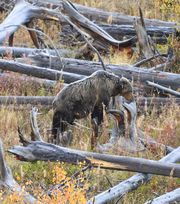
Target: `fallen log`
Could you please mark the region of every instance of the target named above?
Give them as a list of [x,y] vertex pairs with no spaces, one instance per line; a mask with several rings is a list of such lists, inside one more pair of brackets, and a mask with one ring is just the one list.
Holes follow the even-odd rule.
[[37,201],[33,196],[28,193],[23,189],[22,189],[18,183],[14,180],[13,175],[9,166],[6,164],[4,156],[4,152],[2,144],[2,142],[0,139],[0,171],[1,175],[0,184],[1,188],[2,186],[6,189],[16,193],[22,197],[23,199],[23,203],[32,204],[38,203],[37,202]]
[[[167,37],[172,36],[172,35],[179,36],[180,34],[176,29],[171,27],[155,26],[146,26],[146,30],[148,35],[152,37],[153,41],[156,43],[163,44],[167,42]],[[136,35],[136,33],[134,27],[135,26],[129,25],[123,25],[105,24],[100,24],[98,25],[102,28],[112,36],[117,39],[119,40],[123,38],[125,36],[132,37]]]
[[0,96],[0,105],[8,106],[9,105],[26,105],[31,104],[33,106],[41,105],[46,106],[52,107],[50,106],[52,106],[52,102],[54,99],[54,97],[48,96]]
[[[108,64],[110,65],[106,65],[106,69],[113,72],[114,73],[119,76],[123,76],[135,82],[140,82],[140,83],[145,85],[147,80],[149,81],[153,81],[156,83],[162,84],[162,85],[170,87],[175,90],[179,88],[180,80],[180,75],[178,74],[171,73],[145,69],[146,68],[138,68],[131,65],[114,65]],[[64,71],[79,74],[85,75],[89,75],[98,70],[102,68],[100,63],[96,62],[81,60],[72,59],[68,58],[70,59],[63,59],[64,67]],[[29,57],[34,61],[32,63],[36,64],[37,66],[44,67],[48,67],[49,58],[48,56],[44,56],[42,56],[38,55],[34,56]],[[57,57],[51,57],[51,67],[54,69],[60,70],[61,68],[61,63],[59,62],[58,61]],[[23,62],[23,59],[19,59],[19,61]],[[1,60],[0,62],[0,68],[1,66]]]
[[5,72],[0,75],[0,84],[1,90],[2,92],[2,88],[6,89],[7,88],[6,85],[11,87],[12,86],[14,85],[14,88],[16,84],[17,86],[17,80],[18,82],[19,83],[23,85],[21,86],[29,86],[27,85],[34,87],[39,87],[39,88],[43,87],[47,90],[53,88],[57,82],[52,80],[43,79],[34,77],[30,77],[25,75],[24,76],[19,74],[5,73]]
[[44,68],[39,67],[25,64],[20,63],[1,59],[0,62],[0,69],[5,70],[16,72],[28,75],[28,76],[32,76],[41,78],[45,78],[51,80],[61,80],[65,82],[66,83],[70,83],[74,81],[82,79],[82,78],[86,76],[81,75],[64,72],[50,69]]
[[[137,174],[109,189],[97,195],[88,201],[88,204],[103,204],[113,200],[121,198],[127,194],[127,193],[136,189],[141,185],[149,181],[152,177],[152,175],[148,174]],[[180,147],[179,147],[158,161],[163,162],[170,162],[175,163],[180,161]]]
[[168,93],[177,97],[180,97],[180,92],[172,90],[173,89],[168,88],[158,84],[148,81],[147,82],[148,85],[158,89],[159,90],[163,92],[164,92]]
[[[140,158],[136,158],[123,156],[119,156],[103,154],[96,153],[77,150],[63,147],[52,144],[39,141],[30,142],[28,141],[25,146],[15,146],[7,151],[17,156],[20,160],[27,161],[39,161],[37,160],[46,161],[54,161],[67,162],[72,164],[76,164],[79,162],[85,162],[86,164],[90,164],[95,167],[106,169],[125,171],[129,171],[147,173],[151,173],[159,175],[169,176],[176,177],[180,177],[180,165],[178,164],[166,163],[149,160]],[[180,151],[178,151],[176,156],[180,159]]]
[[[22,47],[7,47],[3,46],[5,47],[0,47],[0,56],[3,56],[1,57],[8,55],[6,54],[10,54],[13,57],[18,58],[16,57],[21,57],[35,54],[44,53],[51,55],[57,56],[57,54],[55,50],[51,49],[38,49]],[[66,49],[58,49],[58,51],[61,57],[64,57],[73,56],[71,55],[75,53],[70,50]]]
[[[136,35],[136,33],[133,25],[124,25],[104,24],[98,24],[98,26],[104,30],[110,35],[117,40],[122,40],[124,37],[125,36],[129,38],[131,38]],[[159,44],[163,44],[167,43],[167,38],[170,36],[176,36],[178,37],[180,35],[178,31],[174,28],[169,27],[157,26],[153,27],[150,26],[146,27],[147,33],[152,39],[155,43]],[[72,38],[72,33],[75,38],[76,38],[77,42],[81,42],[83,40],[78,34],[71,26],[64,24],[61,30],[60,36],[61,38],[61,42],[64,44],[71,44],[71,46],[74,42]]]
[[[127,24],[128,25],[133,25],[134,23],[134,18],[135,20],[136,16],[131,16],[116,12],[111,12],[105,11],[101,9],[93,8],[85,6],[78,4],[74,4],[80,13],[92,20],[92,21],[101,22],[107,23],[110,16],[112,17],[112,24],[123,25]],[[47,1],[41,0],[29,0],[29,2],[34,3],[36,3],[36,5],[45,7],[50,8],[48,7],[57,8],[61,8],[62,10],[62,1],[56,0],[45,0]],[[168,22],[160,20],[154,19],[149,19],[145,18],[145,22],[146,26],[158,26],[173,27],[177,25],[177,23],[172,22]],[[14,6],[14,2],[12,0],[11,2],[8,0],[8,3],[6,2],[7,0],[2,0],[0,6],[3,10],[4,7],[6,11]]]
[[158,197],[151,200],[145,203],[146,204],[158,204],[163,203],[161,204],[165,203],[163,204],[168,203],[166,204],[170,203],[174,203],[174,204],[178,202],[180,202],[180,188],[178,188],[174,190]]
[[[0,105],[6,105],[4,106],[13,105],[24,105],[31,104],[32,106],[36,105],[49,106],[51,109],[52,103],[53,99],[54,101],[54,96],[0,96]],[[178,98],[165,98],[147,97],[140,97],[135,99],[139,108],[153,106],[157,107],[165,105],[172,105],[173,103],[176,104],[180,105],[180,99]]]
[[[129,25],[133,25],[134,21],[134,18],[135,20],[136,16],[131,16],[116,12],[111,12],[105,11],[101,9],[93,8],[85,6],[78,4],[74,4],[76,8],[77,8],[79,12],[93,21],[107,23],[110,16],[112,17],[112,24],[124,25],[125,24]],[[167,22],[155,19],[147,19],[146,17],[145,21],[146,25],[153,26],[160,26],[173,27],[177,25],[177,23],[171,22]],[[62,4],[60,1],[56,0],[46,0],[45,2],[42,0],[36,0],[36,1],[39,6],[43,6],[48,7],[48,5],[50,5],[56,7],[62,8]],[[31,0],[32,3],[35,0]]]

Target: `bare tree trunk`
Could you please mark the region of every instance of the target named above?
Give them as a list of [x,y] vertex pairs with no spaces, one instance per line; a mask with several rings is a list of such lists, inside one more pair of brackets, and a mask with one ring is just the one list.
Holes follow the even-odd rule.
[[6,105],[4,106],[11,105],[26,105],[31,104],[33,106],[41,105],[46,106],[50,106],[50,107],[52,106],[52,102],[54,99],[53,95],[52,97],[48,96],[0,96],[0,105]]
[[172,89],[165,87],[155,83],[148,81],[147,82],[148,85],[158,89],[161,91],[168,93],[177,97],[180,97],[180,92],[172,90]]
[[[0,96],[0,105],[13,105],[11,104],[18,105],[25,105],[30,104],[34,106],[35,105],[50,106],[51,108],[52,104],[53,99],[54,101],[54,96]],[[178,98],[170,98],[146,97],[140,97],[142,98],[137,98],[136,101],[139,109],[150,107],[154,107],[153,106],[157,107],[165,105],[172,105],[172,103],[179,105],[180,105],[180,99]]]
[[[123,76],[131,80],[133,79],[134,82],[140,82],[140,83],[145,85],[147,80],[150,81],[164,85],[164,86],[168,86],[175,90],[179,88],[180,80],[180,75],[167,72],[165,72],[150,70],[143,68],[138,68],[131,65],[112,65],[108,64],[110,65],[106,65],[107,71],[111,71],[119,76]],[[98,70],[102,70],[102,65],[96,62],[81,60],[71,59],[63,59],[64,67],[64,71],[74,73],[85,75],[89,75]],[[47,58],[43,58],[40,56],[31,56],[34,61],[33,63],[38,66],[44,67],[48,67],[49,63],[48,64],[49,60],[47,56]],[[58,70],[61,69],[61,65],[59,61],[58,63],[57,57],[52,57],[51,60],[51,67]],[[0,62],[0,67],[1,65],[1,60]],[[23,61],[23,59],[19,61]]]
[[[0,55],[2,56],[6,56],[8,54],[12,55],[12,57],[16,57],[14,58],[25,56],[36,54],[40,54],[41,52],[41,55],[44,51],[47,54],[57,56],[57,54],[55,50],[49,49],[36,49],[32,48],[18,47],[0,47]],[[75,53],[70,50],[66,49],[58,49],[58,51],[61,57],[66,57],[71,56]]]
[[[132,16],[123,14],[116,12],[108,12],[101,9],[93,8],[85,6],[78,4],[74,4],[80,13],[87,17],[93,21],[102,22],[107,23],[110,16],[112,16],[112,24],[123,25],[127,24],[128,25],[133,25],[134,23],[135,16]],[[145,21],[146,25],[153,26],[158,26],[173,27],[178,24],[177,23],[171,22],[167,22],[155,19],[145,19]],[[45,1],[41,0],[37,0],[35,1],[39,3],[37,4],[43,6],[47,7],[49,5],[56,7],[61,7],[62,9],[62,5],[61,1],[55,0],[47,0]],[[35,0],[31,0],[32,3]]]
[[[109,189],[97,195],[90,200],[89,199],[88,204],[104,204],[115,199],[121,198],[129,192],[134,190],[138,188],[141,185],[149,181],[152,177],[152,175],[148,174],[137,174]],[[180,161],[180,147],[161,159],[160,162],[169,162],[173,163],[178,162]]]
[[[98,24],[98,26],[104,30],[114,38],[117,40],[122,40],[124,37],[125,36],[129,38],[131,38],[136,35],[136,33],[133,25],[124,25],[104,24]],[[175,28],[167,27],[162,27],[152,26],[154,27],[148,26],[150,27],[146,27],[147,33],[149,35],[150,35],[153,41],[158,44],[163,44],[167,43],[167,39],[168,37],[173,35],[178,37],[180,35],[176,29]],[[79,36],[79,35],[76,30],[74,30],[71,26],[64,24],[61,30],[60,36],[61,38],[61,43],[65,44],[66,45],[71,45],[75,44],[74,39],[72,39],[72,33],[73,35],[77,41],[77,43],[83,41],[83,38]]]
[[163,204],[168,203],[166,204],[171,203],[175,203],[173,204],[180,202],[180,188],[178,188],[174,190],[158,197],[153,199],[152,200],[145,203],[146,204],[158,204],[163,203],[161,204],[165,203]]
[[[20,146],[16,146],[7,151],[17,156],[22,160],[29,161],[35,161],[39,160],[44,161],[57,161],[66,162],[74,164],[85,161],[88,164],[90,164],[95,167],[99,167],[105,169],[111,169],[125,171],[133,171],[137,172],[150,173],[167,176],[180,177],[180,165],[176,164],[166,163],[149,160],[138,158],[134,158],[122,156],[118,156],[88,152],[62,147],[56,145],[43,142],[36,141],[34,142],[30,142],[26,147]],[[178,150],[176,157],[180,160],[180,150]]]
[[15,74],[15,75],[11,73],[5,73],[5,72],[0,75],[0,87],[4,87],[5,89],[6,84],[10,85],[10,86],[14,84],[14,87],[17,83],[18,80],[18,83],[22,84],[22,86],[31,85],[34,87],[40,87],[38,88],[44,87],[46,90],[51,89],[54,87],[57,82],[58,81],[44,79],[33,77],[31,77],[24,75]]
[[[134,23],[135,16],[126,15],[121,13],[113,12],[108,12],[101,9],[93,8],[85,6],[79,4],[75,4],[75,5],[79,12],[93,21],[108,23],[109,16],[112,16],[112,24],[123,25],[127,24],[128,25],[133,25]],[[41,0],[29,0],[29,2],[33,3],[37,3],[38,6],[41,6],[49,8],[49,7],[56,8],[58,7],[62,9],[62,2],[58,0],[45,0],[47,1]],[[146,19],[145,17],[145,22],[146,26],[156,26],[173,27],[177,25],[177,23],[172,22],[168,22],[155,19]],[[9,1],[11,0],[1,0],[0,7],[0,8],[4,9],[2,8],[6,7],[6,9],[10,9],[10,8],[6,6],[10,5],[12,7],[15,5]]]
[[51,80],[61,80],[65,82],[66,83],[70,83],[81,79],[85,77],[86,76],[71,73],[63,72],[51,69],[43,68],[35,66],[19,63],[11,61],[5,60],[0,60],[0,67],[2,70],[6,70],[20,73],[35,77],[44,78]]

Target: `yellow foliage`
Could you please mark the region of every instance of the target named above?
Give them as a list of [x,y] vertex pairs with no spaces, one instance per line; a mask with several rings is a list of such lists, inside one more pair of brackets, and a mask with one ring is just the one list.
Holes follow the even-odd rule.
[[[56,165],[53,167],[52,174],[52,182],[53,186],[57,185],[61,186],[58,188],[54,188],[51,193],[51,196],[50,196],[43,192],[43,189],[34,189],[33,193],[35,194],[33,195],[38,195],[37,197],[38,203],[49,204],[84,204],[87,202],[86,197],[86,193],[87,185],[82,182],[84,182],[84,178],[81,174],[76,178],[71,178],[67,176],[67,172],[64,169],[62,165]],[[13,192],[13,193],[5,195],[4,196],[2,192],[0,192],[0,199],[2,202],[2,204],[13,204],[17,203],[19,204],[24,203],[23,199],[23,195],[25,191],[25,187],[33,185],[33,181],[27,181],[23,187],[22,188],[22,193]],[[79,183],[83,184],[80,187]]]

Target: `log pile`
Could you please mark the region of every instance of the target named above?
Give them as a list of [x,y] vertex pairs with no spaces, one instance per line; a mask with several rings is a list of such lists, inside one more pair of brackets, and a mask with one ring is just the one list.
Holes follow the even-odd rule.
[[[113,115],[115,119],[114,126],[111,132],[111,138],[107,144],[97,146],[96,150],[103,151],[99,153],[78,150],[60,146],[43,141],[37,123],[36,115],[38,114],[36,109],[32,109],[30,118],[32,134],[30,140],[25,139],[19,128],[19,134],[20,140],[23,146],[14,146],[7,151],[16,156],[19,160],[32,162],[39,161],[65,162],[75,164],[82,162],[89,168],[99,168],[120,171],[126,171],[137,172],[139,173],[109,189],[91,198],[87,203],[106,203],[112,200],[116,202],[130,191],[137,189],[140,185],[149,181],[153,175],[169,176],[180,178],[180,165],[175,163],[180,162],[180,147],[173,148],[157,142],[151,138],[147,139],[142,131],[137,127],[136,122],[138,112],[146,111],[155,107],[169,106],[173,103],[179,105],[180,103],[180,73],[172,73],[175,62],[174,50],[170,46],[166,53],[160,53],[155,44],[167,43],[167,38],[171,36],[179,38],[180,35],[177,23],[167,22],[154,19],[144,19],[142,10],[138,9],[140,17],[129,16],[113,12],[106,12],[102,10],[88,7],[66,1],[49,0],[45,1],[41,0],[29,0],[28,2],[24,0],[10,1],[3,0],[0,4],[0,11],[9,11],[8,15],[0,25],[0,48],[0,71],[0,80],[5,80],[11,77],[8,72],[16,72],[23,75],[17,79],[23,81],[25,76],[39,86],[41,85],[46,89],[51,89],[59,82],[63,83],[64,87],[74,87],[78,80],[81,85],[83,80],[87,80],[91,74],[97,71],[102,70],[113,73],[120,78],[132,86],[131,97],[125,91],[124,98],[115,98],[112,93],[112,103],[103,105],[108,105],[113,108],[105,111],[107,113]],[[147,151],[152,144],[155,148],[161,148],[168,154],[158,161],[132,157],[104,154],[105,148],[108,149],[115,145],[123,138],[126,144],[129,142],[134,146],[136,141],[144,147],[140,151]],[[41,106],[51,109],[53,105],[54,96],[0,96],[0,106],[7,106],[11,105],[19,107],[20,105]],[[63,49],[52,41],[50,37],[38,28],[34,26],[34,19],[39,19],[43,21],[52,21],[61,24],[61,42],[71,47],[78,44],[83,44],[83,48],[79,52],[75,51],[75,53],[68,48]],[[134,65],[127,64],[123,65],[105,64],[100,54],[108,54],[112,48],[118,52],[125,49],[129,52],[135,51],[138,45],[139,59]],[[14,179],[11,172],[4,159],[2,144],[0,143],[0,167],[3,186],[7,187],[21,195],[22,189]],[[14,35],[21,27],[26,28],[36,48],[14,47]],[[179,188],[152,200],[146,203],[174,202],[178,202],[180,198]],[[25,202],[32,203],[37,203],[36,198],[24,191],[23,197]],[[39,38],[38,34],[41,34],[48,39],[48,44],[44,50],[42,46],[43,42]],[[93,129],[98,133],[98,122],[94,121]],[[77,58],[82,54],[84,60],[78,59],[68,58],[73,55]],[[97,54],[99,62],[92,61],[94,54]],[[65,140],[69,140],[69,138],[60,133],[59,137],[64,137]],[[112,19],[111,25],[107,23],[110,15]],[[128,125],[119,124],[119,121],[125,124],[125,119]],[[122,136],[127,131],[127,138]],[[136,148],[132,149],[135,153]]]

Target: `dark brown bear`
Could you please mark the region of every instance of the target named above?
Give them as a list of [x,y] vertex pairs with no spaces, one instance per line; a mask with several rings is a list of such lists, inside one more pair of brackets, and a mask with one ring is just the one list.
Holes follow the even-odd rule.
[[[70,84],[65,87],[58,93],[53,102],[53,109],[54,111],[52,127],[52,134],[55,141],[57,141],[57,137],[59,133],[63,133],[67,128],[67,123],[73,124],[75,119],[80,119],[86,117],[91,113],[92,122],[96,137],[98,136],[98,125],[100,125],[103,119],[103,104],[108,107],[111,97],[115,96],[120,95],[124,96],[127,100],[131,102],[133,100],[132,87],[131,83],[127,79],[123,77],[121,78],[114,74],[106,71],[96,71],[91,75],[81,80],[79,80]],[[95,140],[93,136],[91,144],[93,148],[96,139]]]

